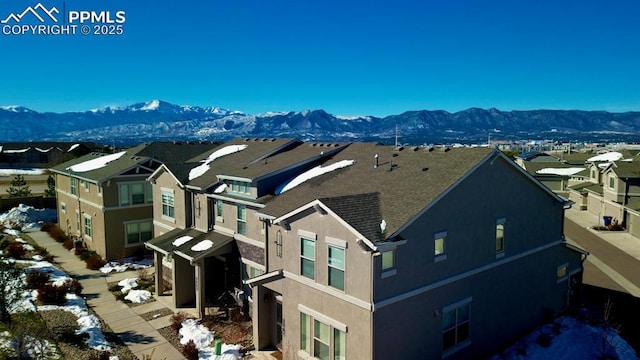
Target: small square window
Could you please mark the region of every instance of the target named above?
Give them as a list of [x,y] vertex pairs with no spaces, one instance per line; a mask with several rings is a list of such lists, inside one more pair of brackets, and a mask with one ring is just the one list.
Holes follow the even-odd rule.
[[395,250],[390,250],[382,252],[382,270],[384,271],[389,270],[395,268]]
[[441,232],[434,235],[434,254],[435,262],[443,261],[447,259],[446,248],[446,242],[447,232]]

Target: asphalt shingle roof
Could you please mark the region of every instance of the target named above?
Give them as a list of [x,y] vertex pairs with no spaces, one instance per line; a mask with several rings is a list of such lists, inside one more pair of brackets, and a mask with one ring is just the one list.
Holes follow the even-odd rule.
[[640,178],[640,162],[631,162],[617,161],[612,168],[612,170],[618,177],[623,178]]
[[[205,233],[192,228],[187,229],[175,229],[152,239],[146,242],[147,246],[160,251],[166,254],[174,253],[188,260],[194,261],[212,254],[222,247],[233,241],[233,237],[221,234],[214,231]],[[203,240],[209,240],[213,243],[211,247],[202,251],[193,250],[192,248]],[[177,246],[173,244],[175,240],[184,236],[189,236],[193,238]]]
[[[481,161],[495,150],[484,148],[467,149],[455,148],[445,151],[438,149],[429,152],[426,148],[406,148],[399,150],[389,146],[378,146],[372,143],[354,143],[326,161],[325,166],[341,160],[356,160],[355,164],[311,179],[292,189],[272,198],[260,212],[277,218],[317,199],[323,203],[369,240],[376,241],[395,232]],[[383,219],[387,223],[386,235],[381,234],[380,224]],[[379,166],[374,168],[374,154],[378,154]]]

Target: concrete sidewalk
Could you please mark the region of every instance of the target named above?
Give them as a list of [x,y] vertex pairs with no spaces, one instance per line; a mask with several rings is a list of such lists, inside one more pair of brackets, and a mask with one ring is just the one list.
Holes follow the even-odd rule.
[[166,307],[162,302],[156,301],[131,308],[122,302],[118,301],[108,289],[107,283],[130,277],[136,277],[135,273],[128,272],[111,275],[106,275],[98,271],[91,270],[86,268],[86,263],[55,241],[46,232],[37,231],[25,233],[39,245],[47,249],[54,259],[58,266],[71,276],[79,280],[83,287],[83,295],[86,299],[87,303],[98,315],[120,338],[139,359],[145,354],[149,355],[154,351],[153,359],[184,360],[184,356],[168,342],[157,330],[170,325],[170,315],[146,321],[139,315]]

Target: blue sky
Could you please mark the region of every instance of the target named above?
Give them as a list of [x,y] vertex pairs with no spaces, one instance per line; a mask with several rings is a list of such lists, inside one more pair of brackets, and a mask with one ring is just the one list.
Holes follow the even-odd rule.
[[[472,107],[497,108],[502,110],[571,109],[620,111],[640,110],[640,1],[541,0],[423,0],[409,1],[213,0],[159,1],[137,0],[67,0],[65,10],[126,11],[122,36],[86,36],[0,35],[0,105],[22,105],[40,111],[81,111],[107,105],[122,105],[156,99],[182,104],[220,107],[252,113],[321,108],[335,114],[380,116],[420,109],[457,111]],[[35,5],[38,1],[13,0],[0,2],[0,19]],[[44,6],[62,8],[62,0],[40,0]]]

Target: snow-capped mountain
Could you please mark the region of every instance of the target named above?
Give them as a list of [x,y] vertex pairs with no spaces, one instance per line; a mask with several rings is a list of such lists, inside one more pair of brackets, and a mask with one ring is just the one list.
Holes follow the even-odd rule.
[[283,112],[269,112],[255,115],[214,107],[182,106],[158,100],[125,106],[110,106],[83,112],[51,113],[41,113],[19,106],[0,106],[0,141],[79,140],[113,143],[132,143],[160,139],[185,140],[222,140],[237,136],[256,137],[296,137],[307,140],[368,140],[391,139],[399,132],[404,142],[416,143],[431,142],[459,142],[485,140],[489,133],[499,133],[502,139],[517,138],[534,138],[550,134],[555,139],[575,139],[583,134],[593,138],[616,137],[636,138],[640,131],[640,112],[612,113],[602,111],[556,110],[509,111],[473,108],[453,113],[442,111],[408,111],[401,114],[381,118],[372,116],[336,116],[321,110],[311,110]]

